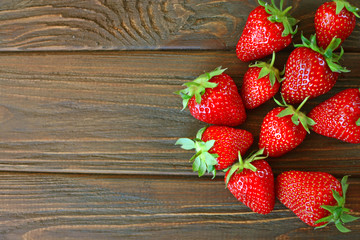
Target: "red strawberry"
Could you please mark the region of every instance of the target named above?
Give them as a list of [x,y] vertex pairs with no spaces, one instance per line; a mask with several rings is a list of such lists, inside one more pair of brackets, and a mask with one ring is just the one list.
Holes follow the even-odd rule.
[[305,99],[301,105],[296,109],[292,106],[285,103],[282,104],[276,101],[281,107],[277,107],[270,111],[265,117],[262,123],[261,128],[259,143],[259,148],[264,148],[266,154],[271,157],[279,157],[292,150],[302,143],[305,138],[307,131],[309,134],[309,126],[312,126],[314,124],[313,120],[307,117],[304,113],[300,112],[301,107],[304,105],[307,99]]
[[273,210],[275,201],[274,184],[274,178],[272,170],[269,164],[263,159],[267,157],[260,156],[263,154],[263,150],[259,150],[258,152],[243,161],[240,153],[239,156],[239,162],[233,165],[226,173],[225,178],[226,185],[230,192],[239,200],[255,212],[262,214],[268,214]]
[[245,155],[245,153],[253,143],[253,137],[251,133],[245,130],[222,126],[212,126],[200,129],[197,134],[195,139],[193,140],[186,138],[180,138],[176,143],[177,145],[181,145],[182,148],[187,150],[196,149],[196,154],[190,160],[194,161],[193,166],[193,170],[198,172],[199,176],[201,176],[207,171],[213,173],[214,177],[215,177],[216,170],[221,170],[226,168],[233,164],[238,159],[238,152]]
[[278,91],[280,87],[280,82],[281,80],[279,70],[273,66],[275,59],[275,55],[273,52],[271,63],[259,62],[249,66],[249,68],[245,74],[243,80],[243,84],[240,90],[244,103],[246,109],[253,109],[259,106],[267,101],[275,95]]
[[276,7],[273,0],[271,5],[259,0],[260,5],[250,12],[245,26],[236,48],[236,53],[239,59],[246,62],[262,58],[274,52],[278,52],[288,46],[292,41],[292,37],[296,32],[292,28],[297,22],[297,20],[291,17],[288,13],[291,7],[289,7],[283,11],[282,6],[284,1],[281,1],[280,9]]
[[346,176],[342,179],[341,183],[334,177],[328,173],[320,172],[287,171],[280,174],[276,179],[275,186],[276,196],[284,205],[295,213],[302,221],[311,226],[319,228],[324,227],[331,222],[335,222],[336,227],[342,232],[351,231],[342,225],[346,223],[356,220],[357,218],[347,214],[350,210],[344,207],[345,203],[345,197],[348,186],[346,182],[348,177]]
[[351,143],[360,143],[360,93],[359,89],[347,89],[340,92],[334,96],[323,102],[314,108],[310,111],[309,115],[316,123],[313,127],[313,131],[319,134],[329,137],[336,138],[343,141]]
[[354,29],[356,24],[356,17],[360,17],[357,12],[359,9],[350,5],[347,1],[341,0],[335,0],[332,2],[327,2],[321,5],[317,10],[315,16],[315,26],[316,34],[318,45],[324,49],[326,49],[334,37],[341,39],[341,43],[350,36]]
[[340,72],[349,72],[346,68],[341,67],[338,63],[342,56],[343,52],[342,50],[339,56],[332,52],[340,45],[340,38],[333,39],[331,43],[326,50],[318,47],[316,43],[316,36],[313,34],[309,40],[302,36],[303,44],[295,45],[296,49],[291,53],[287,61],[286,66],[284,80],[282,81],[281,92],[282,95],[286,101],[291,104],[299,103],[307,97],[314,98],[328,92],[335,84]]
[[207,73],[201,75],[193,81],[183,84],[188,87],[175,93],[182,96],[183,100],[183,109],[188,106],[192,116],[199,120],[210,124],[232,126],[236,126],[242,124],[246,119],[246,114],[244,105],[233,80],[228,74],[222,73],[227,69],[222,69],[218,66],[214,71]]

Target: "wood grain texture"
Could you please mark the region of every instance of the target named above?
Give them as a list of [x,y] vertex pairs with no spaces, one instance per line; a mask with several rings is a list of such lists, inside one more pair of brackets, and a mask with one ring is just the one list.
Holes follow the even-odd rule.
[[[172,236],[176,239],[209,239],[301,239],[305,238],[322,239],[325,235],[333,239],[355,239],[360,233],[360,221],[346,225],[353,230],[348,234],[337,233],[333,226],[316,231],[302,222],[289,210],[277,201],[273,212],[267,215],[261,215],[254,213],[236,199],[225,189],[223,180],[212,180],[208,178],[186,177],[151,177],[141,178],[129,176],[28,174],[1,173],[0,178],[1,193],[0,199],[0,238],[4,240],[44,240],[65,239],[70,240],[91,239],[167,239]],[[360,216],[360,205],[358,201],[360,194],[360,179],[351,179],[347,200],[349,208],[353,208],[355,216]]]
[[[258,5],[257,0],[81,0],[0,0],[0,240],[20,240],[161,239],[346,239],[357,239],[360,234],[360,220],[347,225],[353,232],[341,235],[333,226],[316,231],[302,222],[290,211],[277,201],[273,212],[265,216],[256,214],[237,200],[224,187],[222,172],[213,180],[207,175],[198,179],[188,160],[193,153],[173,145],[179,137],[194,137],[197,130],[205,125],[192,117],[187,110],[181,112],[181,99],[172,92],[182,89],[182,85],[202,73],[222,65],[240,88],[248,64],[242,63],[236,58],[234,50],[250,11]],[[360,145],[346,143],[311,133],[300,146],[283,157],[268,159],[276,175],[287,170],[327,171],[340,179],[345,174],[351,174],[346,206],[354,210],[354,215],[360,217]],[[319,103],[343,89],[360,86],[359,52],[360,26],[358,22],[354,32],[344,44],[345,52],[343,65],[353,71],[341,75],[336,85],[328,94],[309,101],[303,110],[308,111]],[[299,43],[301,31],[307,36],[314,32],[313,18],[316,8],[326,0],[284,0],[285,4],[293,6],[292,15],[299,19],[299,33],[293,39]],[[272,100],[248,114],[247,122],[239,127],[254,133],[255,142],[252,148],[256,150],[262,118],[276,105]],[[292,45],[277,56],[276,67],[283,68]],[[357,7],[359,1],[351,0]]]
[[[181,98],[172,92],[182,88],[182,84],[193,79],[204,70],[210,70],[220,65],[228,68],[227,73],[234,78],[239,88],[248,64],[241,63],[232,51],[214,52],[137,52],[91,53],[74,54],[70,53],[38,53],[0,54],[0,124],[0,170],[10,171],[129,174],[151,174],[192,175],[191,164],[187,161],[193,153],[174,145],[175,141],[181,137],[194,138],[196,131],[206,125],[193,118],[187,110],[181,111]],[[359,145],[346,143],[311,133],[300,146],[290,153],[280,158],[269,159],[276,174],[290,169],[305,170],[322,170],[340,176],[347,174],[360,177]],[[303,110],[308,111],[317,104],[339,91],[351,87],[359,87],[360,69],[356,67],[359,60],[358,54],[345,54],[344,65],[353,71],[341,76],[336,85],[328,94],[308,102]],[[255,137],[253,149],[257,149],[257,142],[263,117],[276,105],[272,100],[259,108],[248,112],[248,117],[246,123],[238,127],[249,130]],[[278,55],[278,65],[283,67],[287,54]]]
[[[234,49],[243,29],[250,11],[259,5],[256,0],[247,1],[243,0],[226,0],[222,1],[214,0],[209,1],[193,0],[186,1],[176,0],[87,0],[80,1],[66,0],[39,0],[35,1],[19,0],[1,0],[0,5],[0,51],[60,50],[113,50],[136,49]],[[301,31],[307,36],[314,33],[314,27],[313,20],[315,11],[325,0],[318,1],[306,0],[287,0],[284,5],[293,7],[291,14],[299,20],[299,33],[295,36],[294,41],[299,43]],[[360,28],[358,23],[354,32],[344,44],[345,50],[359,51]],[[359,7],[355,0],[349,1]]]

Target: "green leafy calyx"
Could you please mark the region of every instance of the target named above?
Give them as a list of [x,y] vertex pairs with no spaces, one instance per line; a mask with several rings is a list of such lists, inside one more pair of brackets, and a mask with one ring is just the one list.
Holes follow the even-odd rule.
[[346,10],[352,13],[357,17],[360,18],[359,13],[358,15],[359,8],[353,6],[348,2],[344,0],[333,0],[336,4],[336,14],[338,15],[342,10],[342,9],[346,8]]
[[275,59],[275,52],[273,52],[272,58],[270,62],[254,62],[256,63],[248,66],[251,67],[256,67],[261,68],[258,78],[259,79],[260,79],[266,76],[269,76],[269,78],[271,86],[275,86],[274,85],[276,81],[281,82],[281,77],[279,76],[283,73],[280,73],[278,69],[274,67]]
[[348,176],[344,176],[341,181],[342,191],[342,196],[336,191],[332,189],[333,196],[336,201],[337,201],[337,205],[333,206],[326,205],[320,206],[323,208],[329,211],[330,215],[326,217],[320,219],[315,222],[315,224],[322,223],[326,223],[314,229],[322,228],[328,225],[329,223],[334,222],[335,225],[339,231],[344,233],[349,232],[351,231],[343,225],[345,224],[356,220],[360,218],[349,215],[350,209],[346,208],[345,207],[346,194],[349,184],[347,184],[347,182]]
[[295,109],[292,105],[288,105],[282,97],[282,101],[284,102],[280,102],[274,98],[274,101],[280,106],[286,108],[278,114],[277,117],[281,118],[282,117],[291,115],[291,120],[297,127],[300,123],[309,134],[310,132],[310,127],[316,124],[316,122],[312,119],[306,116],[306,114],[300,111],[303,106],[307,101],[310,98],[308,97],[303,100],[303,102]]
[[277,7],[274,0],[271,0],[271,4],[269,4],[263,1],[259,0],[258,1],[258,3],[265,8],[266,12],[271,15],[268,18],[269,21],[274,22],[282,23],[284,27],[282,34],[283,37],[290,35],[288,34],[295,35],[297,31],[297,26],[294,30],[293,28],[297,23],[298,21],[289,14],[289,10],[290,11],[292,7],[291,6],[283,10],[283,0],[280,1],[280,8]]
[[199,129],[195,139],[181,138],[176,141],[175,145],[181,145],[181,149],[190,150],[195,149],[195,154],[191,157],[190,161],[193,162],[192,168],[194,172],[198,172],[199,177],[203,176],[207,172],[213,174],[213,179],[216,175],[215,165],[218,165],[217,158],[220,156],[217,154],[212,154],[208,151],[214,146],[215,140],[210,140],[206,142],[201,140],[203,134],[206,129],[206,127]]
[[181,96],[183,100],[183,108],[184,110],[187,106],[189,101],[194,95],[197,103],[200,104],[201,102],[201,98],[207,88],[215,88],[217,85],[217,83],[211,82],[209,81],[210,79],[223,73],[226,69],[221,69],[223,68],[219,67],[210,72],[205,73],[201,75],[194,80],[190,82],[188,82],[182,85],[188,87],[182,90],[174,92]]
[[293,46],[298,47],[306,47],[311,49],[316,52],[320,53],[324,58],[332,72],[336,72],[338,73],[345,72],[349,72],[351,71],[347,69],[339,64],[339,60],[343,57],[344,51],[342,47],[341,46],[341,50],[340,54],[335,54],[334,51],[338,48],[341,43],[341,39],[339,38],[334,37],[328,46],[325,50],[317,45],[316,38],[316,34],[312,35],[311,35],[310,39],[308,39],[302,35],[301,34],[302,44],[296,44]]
[[254,172],[258,171],[257,170],[257,168],[251,163],[257,160],[259,160],[267,158],[267,156],[263,156],[264,150],[265,149],[261,149],[256,152],[252,154],[244,160],[243,160],[239,150],[238,154],[239,162],[238,162],[234,164],[229,168],[223,171],[228,171],[228,173],[226,177],[226,188],[231,178],[234,174],[235,173],[240,173],[245,169],[249,169]]

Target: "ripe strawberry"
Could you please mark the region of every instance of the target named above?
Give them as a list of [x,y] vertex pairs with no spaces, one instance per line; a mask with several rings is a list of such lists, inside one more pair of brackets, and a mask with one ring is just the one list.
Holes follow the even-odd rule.
[[314,121],[306,116],[304,113],[300,112],[301,107],[304,105],[307,100],[307,97],[297,109],[292,106],[285,103],[281,104],[280,102],[276,101],[280,107],[277,107],[270,111],[265,117],[262,123],[261,127],[259,143],[259,148],[264,148],[266,154],[271,157],[277,157],[281,156],[297,147],[305,138],[307,131],[309,134],[309,126],[313,126]]
[[282,82],[281,93],[287,103],[292,104],[300,103],[307,97],[314,98],[328,92],[335,84],[340,72],[348,72],[349,70],[340,66],[338,62],[341,58],[343,54],[343,48],[339,56],[333,53],[333,52],[339,45],[341,41],[339,38],[334,38],[329,46],[324,50],[316,45],[316,36],[313,34],[309,40],[302,36],[302,44],[295,45],[296,49],[291,53],[287,61],[286,66],[284,79]]
[[242,124],[246,119],[246,114],[244,105],[233,80],[228,74],[222,73],[227,69],[222,69],[219,67],[211,72],[202,74],[193,81],[184,84],[187,88],[174,93],[181,95],[183,99],[183,110],[188,106],[192,116],[199,120],[210,124],[232,126],[236,126]]
[[336,138],[343,141],[351,143],[360,143],[360,90],[351,88],[352,89],[347,89],[340,92],[317,106],[310,111],[309,115],[316,123],[313,127],[313,131],[319,134],[329,137]]
[[292,37],[297,31],[292,29],[297,22],[297,20],[290,16],[288,13],[292,7],[283,10],[283,0],[281,0],[280,9],[275,6],[274,0],[273,0],[271,5],[259,0],[260,5],[250,12],[242,34],[236,47],[236,53],[239,59],[246,62],[262,58],[274,52],[278,52],[288,46],[292,41]]
[[350,36],[353,31],[355,27],[356,21],[356,17],[360,17],[357,12],[359,9],[350,5],[347,1],[341,0],[333,0],[333,2],[327,2],[321,5],[317,10],[315,16],[315,26],[316,34],[318,45],[324,49],[326,49],[334,37],[341,39],[341,43]]
[[245,153],[253,143],[253,136],[249,131],[223,126],[211,126],[209,127],[205,127],[199,130],[194,140],[186,138],[181,138],[174,144],[180,145],[184,149],[188,150],[195,149],[197,153],[189,160],[193,161],[193,170],[198,172],[198,176],[202,176],[207,171],[213,173],[215,178],[216,170],[221,170],[226,168],[233,164],[238,159],[238,152],[245,155]]
[[346,183],[348,176],[345,176],[340,183],[337,179],[328,173],[320,172],[287,171],[282,173],[276,178],[275,187],[276,196],[284,205],[295,213],[302,221],[311,226],[318,228],[326,227],[330,222],[334,222],[337,228],[342,232],[349,232],[350,230],[343,226],[343,223],[347,223],[356,220],[357,218],[347,214],[350,210],[344,207],[345,203],[345,198],[348,184]]
[[280,82],[281,80],[279,70],[273,66],[275,59],[275,52],[270,63],[258,62],[249,66],[249,68],[245,74],[243,80],[243,84],[240,90],[241,95],[246,109],[253,109],[259,106],[267,101],[275,95],[278,91],[280,87]]
[[230,192],[239,200],[255,212],[262,214],[268,214],[273,210],[275,201],[274,182],[274,178],[272,170],[269,164],[264,159],[267,157],[261,156],[264,150],[260,150],[243,161],[240,152],[239,155],[239,162],[235,164],[226,172],[225,179],[226,185]]

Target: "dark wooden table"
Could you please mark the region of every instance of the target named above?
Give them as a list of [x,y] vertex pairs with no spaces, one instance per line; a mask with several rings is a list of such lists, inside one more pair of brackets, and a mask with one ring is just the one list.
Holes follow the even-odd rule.
[[[153,0],[0,0],[0,230],[0,239],[46,240],[51,239],[295,239],[360,239],[360,220],[347,225],[353,232],[346,234],[339,234],[333,225],[317,231],[300,221],[293,213],[277,201],[273,212],[265,216],[254,213],[234,198],[224,186],[222,173],[213,180],[208,176],[199,179],[192,171],[188,160],[192,153],[173,145],[179,137],[192,137],[204,124],[194,119],[187,110],[181,112],[181,99],[172,93],[182,88],[182,84],[219,65],[228,68],[227,73],[232,76],[239,88],[248,65],[235,58],[235,47],[250,11],[259,4],[254,0],[206,0]],[[346,143],[311,133],[298,148],[281,158],[268,159],[276,175],[287,170],[326,171],[340,179],[343,175],[351,175],[347,206],[353,209],[355,217],[360,215],[360,145]],[[343,63],[352,72],[341,75],[335,87],[327,95],[308,101],[305,111],[345,88],[360,87],[360,20],[355,31],[344,44],[345,52]],[[316,9],[325,0],[289,0],[284,3],[293,6],[292,15],[300,20],[299,31],[308,36],[314,32],[313,17]],[[256,109],[248,112],[248,120],[240,127],[254,133],[256,149],[262,118],[276,104],[271,101]],[[276,66],[282,68],[293,46],[278,54]],[[300,34],[296,34],[294,42],[300,42]]]

